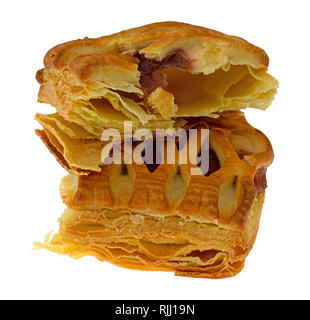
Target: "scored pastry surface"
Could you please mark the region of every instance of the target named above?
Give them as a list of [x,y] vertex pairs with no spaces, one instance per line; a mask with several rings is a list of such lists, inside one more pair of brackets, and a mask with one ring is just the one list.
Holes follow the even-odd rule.
[[249,125],[240,111],[223,112],[217,119],[201,119],[191,127],[210,128],[210,170],[206,175],[192,176],[189,169],[198,165],[162,164],[155,167],[149,167],[145,164],[111,164],[102,167],[101,172],[93,172],[86,176],[70,174],[63,179],[60,188],[62,199],[68,207],[61,218],[59,232],[42,243],[37,243],[36,247],[70,255],[76,259],[90,254],[101,260],[132,269],[173,271],[177,275],[197,277],[220,278],[232,276],[241,271],[246,257],[254,244],[264,199],[265,179],[265,169],[272,162],[273,154],[269,141],[262,133]]
[[[47,236],[44,242],[34,244],[38,248],[44,248],[76,258],[90,255],[123,267],[140,270],[172,271],[181,276],[220,278],[233,276],[242,270],[245,260],[255,241],[265,194],[267,167],[273,162],[273,150],[268,138],[261,132],[248,124],[241,110],[250,107],[264,110],[271,104],[279,83],[267,72],[269,60],[265,51],[241,38],[227,35],[214,30],[178,22],[160,22],[93,39],[86,38],[61,44],[49,50],[44,59],[44,68],[37,71],[36,77],[40,85],[38,101],[51,104],[57,111],[52,114],[36,114],[36,119],[43,127],[35,132],[69,174],[61,180],[60,191],[62,199],[67,207],[59,220],[60,226],[58,233]],[[103,149],[108,143],[100,139],[105,129],[117,129],[124,142],[124,121],[131,121],[132,130],[149,129],[154,139],[156,128],[170,132],[183,127],[188,135],[190,129],[209,129],[210,148],[209,153],[209,170],[206,174],[192,175],[193,171],[202,172],[199,163],[191,161],[189,152],[185,153],[186,165],[180,159],[186,146],[181,138],[168,146],[169,137],[165,135],[163,149],[153,151],[164,163],[150,164],[145,162],[144,153],[140,154],[140,163],[105,164]],[[176,157],[173,165],[168,163],[168,152]],[[196,160],[201,156],[199,147],[193,153]],[[132,140],[135,148],[140,142]],[[122,144],[118,151],[125,152]]]
[[219,222],[238,229],[243,229],[246,224],[248,215],[258,193],[262,193],[266,186],[265,176],[267,168],[273,160],[273,152],[269,141],[264,134],[249,125],[240,111],[223,112],[218,119],[203,119],[192,127],[209,128],[210,136],[209,171],[204,175],[191,175],[191,169],[195,168],[199,169],[199,164],[193,163],[188,159],[187,164],[180,164],[178,156],[180,150],[175,146],[176,164],[167,164],[167,143],[165,144],[164,155],[159,155],[163,159],[163,164],[151,165],[146,163],[118,164],[103,165],[100,172],[78,177],[71,186],[66,192],[62,192],[65,203],[70,207],[79,209],[104,208],[143,210],[161,214],[180,215],[206,222]]
[[[210,137],[210,147],[220,161],[222,167],[225,167],[227,172],[231,172],[232,176],[236,172],[241,172],[249,170],[244,167],[244,163],[257,171],[261,168],[265,168],[272,162],[273,156],[272,148],[270,142],[264,134],[247,123],[246,119],[241,111],[227,111],[219,114],[217,118],[191,118],[182,125],[186,130],[188,138],[188,129],[209,129]],[[43,130],[36,131],[40,137],[64,168],[70,173],[81,175],[88,175],[92,172],[99,172],[103,170],[107,170],[102,158],[102,149],[108,142],[100,141],[99,137],[89,134],[81,127],[73,123],[72,124],[56,114],[47,115],[37,114],[36,119],[43,125]],[[178,165],[179,157],[182,151],[178,145],[174,146],[176,165],[168,165],[167,154],[167,138],[166,138],[163,152],[165,157],[160,167],[166,166],[169,168],[181,168],[182,172],[191,170],[190,166],[189,151],[185,155],[188,165]],[[143,168],[150,173],[144,165],[139,167]],[[221,179],[224,180],[228,177],[224,175]],[[134,148],[139,142],[133,144]],[[199,149],[196,150],[198,156]],[[245,160],[240,162],[240,158]],[[188,144],[188,149],[190,144],[187,140]]]

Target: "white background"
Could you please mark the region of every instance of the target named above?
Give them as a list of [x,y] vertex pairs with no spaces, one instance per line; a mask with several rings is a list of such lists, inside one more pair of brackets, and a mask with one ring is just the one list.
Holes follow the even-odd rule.
[[[229,299],[310,298],[310,258],[309,254],[310,228],[309,142],[310,46],[309,32],[310,28],[309,1],[236,1],[180,1],[137,1],[133,0],[127,1],[29,1],[1,1],[0,16],[1,41],[0,60],[1,103],[0,112],[1,145],[0,212],[0,298],[55,299]],[[246,115],[250,123],[264,132],[270,139],[274,147],[275,161],[268,171],[268,190],[256,244],[246,261],[245,269],[237,277],[221,280],[211,280],[173,277],[173,273],[128,271],[88,257],[76,261],[68,257],[41,250],[31,251],[33,241],[41,241],[51,229],[57,230],[57,220],[64,208],[59,196],[58,187],[61,177],[66,173],[46,149],[33,131],[40,126],[33,120],[35,112],[53,112],[54,108],[35,102],[39,86],[35,79],[36,70],[43,66],[43,57],[48,49],[59,43],[77,38],[101,36],[148,23],[168,20],[182,21],[215,29],[226,33],[240,36],[266,50],[270,57],[270,73],[280,81],[280,87],[274,103],[267,111],[247,110]]]

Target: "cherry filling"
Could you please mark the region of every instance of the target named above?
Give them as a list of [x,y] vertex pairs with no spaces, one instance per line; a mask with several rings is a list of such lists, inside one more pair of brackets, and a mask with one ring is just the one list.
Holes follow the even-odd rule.
[[[264,192],[267,186],[266,173],[267,167],[260,167],[256,172],[254,179],[254,183],[259,194]],[[220,163],[218,158],[214,150],[209,149],[209,169],[205,176],[208,176],[220,169]],[[156,164],[156,155],[162,164],[162,157],[159,150],[157,150],[155,141],[153,144],[153,160],[150,162],[143,161],[148,170],[152,173],[159,167],[160,163]],[[248,152],[244,151],[237,152],[237,153],[241,160],[245,156],[249,154]],[[198,157],[202,156],[200,151],[197,155],[197,163],[200,168],[200,164],[201,165],[198,161]],[[144,158],[145,154],[145,150],[143,150],[141,154]],[[177,142],[178,150],[179,148],[178,144]]]
[[[153,139],[153,156],[151,161],[148,161],[144,160],[144,163],[148,170],[152,173],[157,169],[162,162],[163,161],[162,156],[160,152],[157,148],[156,141],[157,140]],[[141,152],[141,156],[144,157],[145,155],[145,149]],[[156,163],[156,157],[158,158],[158,162],[160,163]]]
[[[257,170],[255,175],[254,178],[254,183],[256,187],[258,193],[263,193],[265,190],[267,186],[267,182],[266,175],[267,168],[266,167],[262,167]],[[244,157],[251,154],[251,153],[245,150],[239,150],[238,149],[237,154],[242,161]]]
[[[203,175],[207,176],[211,175],[211,174],[220,169],[220,163],[218,158],[214,150],[210,149],[209,150],[209,168],[207,173]],[[200,151],[197,156],[197,158],[201,156],[201,151]],[[201,163],[197,161],[197,164],[200,168],[201,164]]]
[[182,137],[177,137],[176,141],[175,142],[176,146],[178,151],[181,151],[187,143],[187,134],[183,133],[185,134],[182,133]]
[[136,56],[140,61],[138,67],[139,72],[140,70],[140,82],[141,88],[145,95],[147,96],[157,88],[162,87],[163,89],[167,88],[167,82],[166,75],[160,72],[164,69],[169,68],[176,68],[187,69],[190,67],[190,63],[189,59],[186,55],[182,50],[177,50],[177,51],[169,55],[160,61],[147,59],[144,55],[136,54]]
[[241,150],[236,151],[238,156],[242,161],[244,157],[251,154],[251,153],[245,150],[239,149]]
[[[141,55],[137,53],[135,56],[139,59],[138,69],[140,73],[140,81],[141,88],[145,96],[147,96],[152,92],[159,87],[166,89],[168,85],[166,75],[160,71],[164,69],[169,68],[174,68],[189,69],[190,65],[190,60],[182,50],[178,50],[160,61],[147,59],[143,54]],[[258,169],[254,177],[254,183],[258,192],[259,193],[263,193],[267,187],[266,174],[267,168],[263,167]],[[209,151],[209,169],[205,176],[208,176],[220,169],[220,163],[215,152],[211,148]],[[154,143],[153,158],[153,163],[144,162],[149,171],[152,173],[157,169],[160,164],[156,164],[156,155],[158,151],[156,149],[156,143]],[[251,153],[245,150],[238,150],[237,153],[240,159],[243,160],[243,158]],[[180,150],[184,147],[177,140],[177,149]],[[200,153],[196,157],[200,157]],[[141,155],[144,156],[144,151]],[[197,164],[200,168],[200,163]]]
[[254,183],[257,189],[258,193],[263,193],[265,190],[267,186],[266,173],[267,168],[266,167],[262,167],[258,169],[254,177]]

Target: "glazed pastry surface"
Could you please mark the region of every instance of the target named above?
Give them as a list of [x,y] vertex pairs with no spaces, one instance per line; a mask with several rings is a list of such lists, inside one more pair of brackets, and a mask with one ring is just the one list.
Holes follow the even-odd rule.
[[[102,166],[100,172],[83,172],[83,175],[70,174],[63,179],[60,188],[62,198],[67,207],[60,221],[60,231],[45,243],[36,245],[77,258],[87,255],[95,255],[98,259],[111,262],[118,265],[145,270],[166,270],[173,271],[178,275],[218,278],[234,275],[242,269],[246,257],[252,247],[255,240],[266,187],[266,169],[273,161],[273,152],[269,141],[264,134],[249,125],[240,111],[223,112],[217,119],[194,119],[190,128],[209,128],[210,132],[209,171],[204,175],[191,175],[190,169],[194,167],[199,170],[198,164],[161,164],[153,168],[145,164],[113,164]],[[181,151],[176,147],[176,153]]]
[[[248,123],[241,109],[254,108],[265,110],[271,104],[279,84],[267,71],[269,60],[265,51],[241,38],[224,34],[213,30],[179,22],[160,22],[93,39],[86,38],[57,45],[48,51],[44,59],[44,68],[37,71],[36,78],[40,85],[38,101],[56,107],[53,114],[37,113],[35,117],[42,127],[35,131],[62,167],[70,173],[61,180],[60,193],[66,208],[59,221],[59,231],[52,236],[48,235],[43,243],[35,243],[36,248],[45,248],[77,259],[89,255],[122,267],[140,270],[171,271],[180,276],[211,278],[221,278],[233,276],[240,272],[256,238],[267,185],[266,170],[273,160],[273,149],[267,137]],[[157,128],[164,130],[162,149],[153,151],[162,161],[158,163],[147,163],[142,152],[137,164],[130,154],[131,163],[126,162],[108,164],[105,160],[111,154],[102,152],[108,143],[101,138],[105,129],[119,130],[121,145],[117,152],[124,152],[124,126],[129,120],[133,130],[148,129],[155,144]],[[202,151],[199,146],[193,150],[189,133],[193,129],[209,129],[209,168],[203,172],[199,160]],[[185,129],[186,140],[180,138],[171,143],[170,139],[177,129]],[[131,140],[132,146],[137,147],[142,141]],[[175,160],[173,164],[169,160],[172,154]]]
[[104,128],[122,129],[123,120],[131,120],[137,128],[147,127],[153,130],[159,128],[178,127],[178,118],[210,116],[221,111],[243,109],[249,107],[265,109],[270,105],[279,84],[267,71],[269,61],[265,51],[240,38],[229,36],[213,30],[177,22],[157,23],[99,38],[78,40],[58,45],[47,52],[44,61],[45,67],[37,72],[37,80],[41,83],[38,100],[55,106],[58,113],[67,120],[79,124],[92,134],[100,134]]

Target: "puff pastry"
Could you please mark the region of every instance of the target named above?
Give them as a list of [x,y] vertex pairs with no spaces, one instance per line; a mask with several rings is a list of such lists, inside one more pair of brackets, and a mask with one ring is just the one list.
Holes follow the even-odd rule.
[[[36,77],[40,85],[38,101],[51,104],[57,111],[52,114],[36,114],[36,119],[43,127],[35,132],[69,174],[61,180],[60,191],[66,208],[61,218],[59,231],[54,236],[48,235],[43,243],[35,243],[36,248],[44,248],[76,258],[92,255],[101,260],[132,269],[171,271],[180,276],[219,278],[233,276],[240,272],[256,238],[266,187],[266,170],[273,160],[273,150],[268,138],[260,131],[248,124],[241,109],[250,107],[264,110],[271,104],[278,87],[278,81],[266,72],[270,61],[264,51],[242,39],[209,29],[177,22],[161,22],[94,39],[87,38],[60,44],[48,51],[44,59],[44,68],[37,72]],[[176,159],[175,164],[167,164],[168,143],[165,139],[161,164],[132,163],[104,164],[101,151],[107,143],[100,140],[104,128],[118,129],[123,140],[124,121],[132,121],[133,130],[143,128],[151,130],[154,138],[156,129],[209,129],[210,137],[209,170],[203,175],[191,175],[191,169],[201,170],[198,163],[178,161],[183,147],[178,140],[174,148]]]
[[175,119],[188,117],[209,116],[217,112],[251,107],[264,109],[269,106],[276,92],[278,82],[267,73],[268,57],[264,51],[240,38],[225,35],[213,30],[177,22],[166,22],[152,24],[99,38],[78,40],[58,45],[50,50],[44,58],[45,68],[38,71],[37,78],[40,84],[39,101],[49,103],[66,119],[81,125],[91,133],[101,131],[107,127],[120,129],[124,120],[132,120],[138,128],[146,126],[153,128],[174,126]]
[[190,128],[210,128],[210,165],[207,175],[190,176],[190,165],[164,163],[152,168],[145,164],[113,164],[102,167],[101,173],[92,173],[87,176],[69,175],[63,179],[60,187],[63,200],[68,207],[60,220],[60,230],[54,237],[37,246],[42,247],[77,258],[87,255],[93,255],[99,259],[130,268],[145,270],[166,270],[173,271],[178,275],[219,278],[235,275],[242,269],[245,259],[255,240],[264,197],[266,168],[273,161],[273,153],[270,143],[264,134],[249,125],[240,111],[222,112],[218,119],[195,119]]

